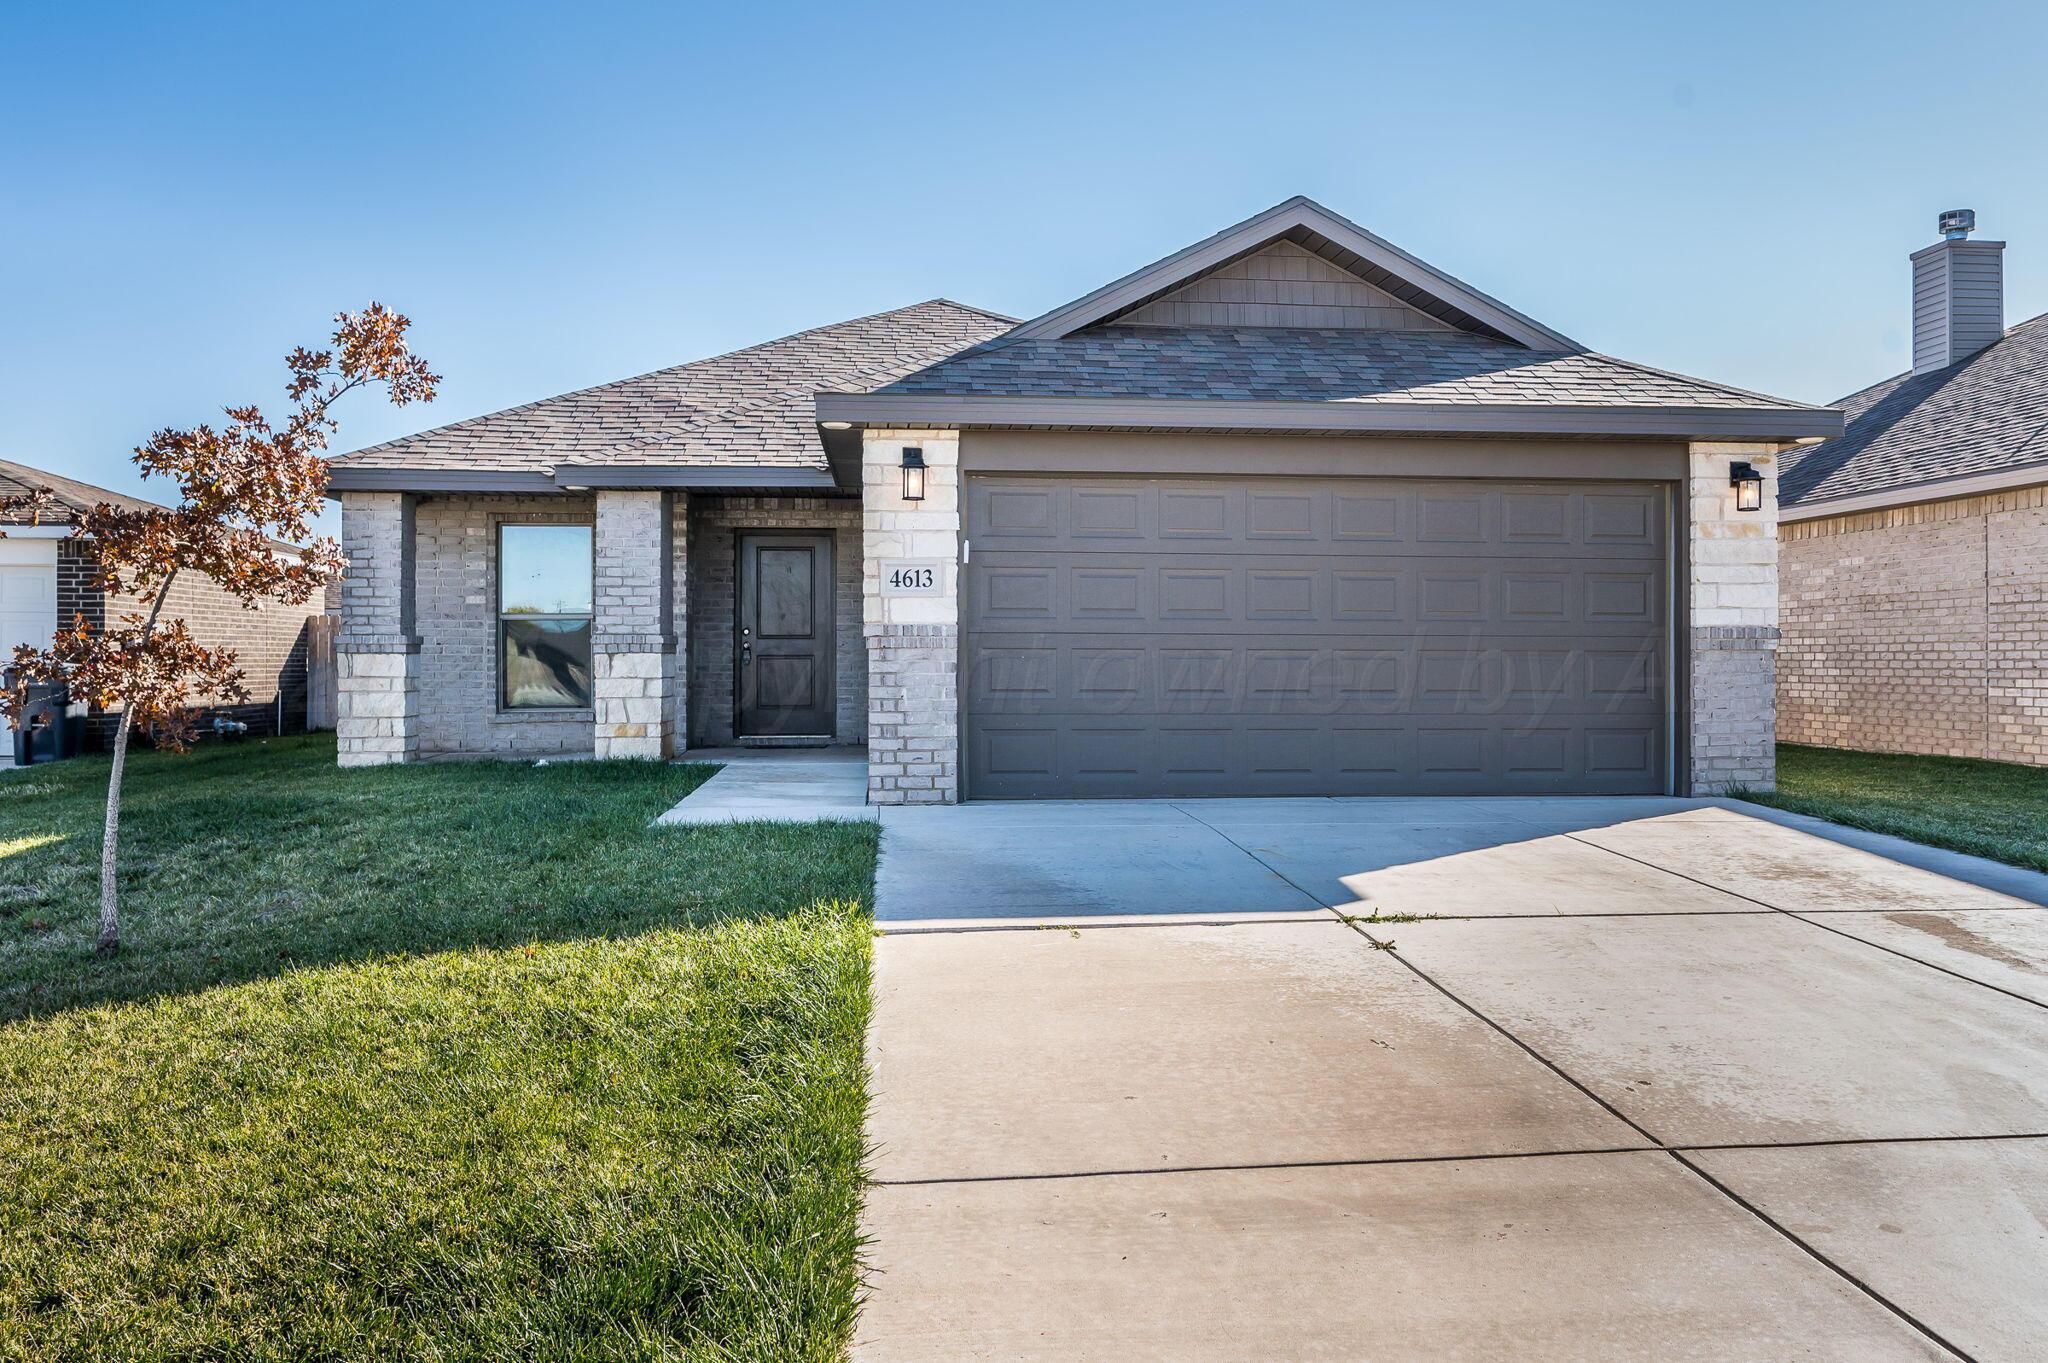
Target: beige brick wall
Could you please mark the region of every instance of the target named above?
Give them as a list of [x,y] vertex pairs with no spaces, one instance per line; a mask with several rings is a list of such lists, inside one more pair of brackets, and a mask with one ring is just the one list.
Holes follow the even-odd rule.
[[347,564],[341,586],[342,623],[337,636],[337,734],[339,766],[365,766],[413,760],[419,751],[420,641],[415,631],[415,499],[409,494],[378,492],[342,493],[342,548]]
[[[959,798],[958,656],[959,640],[958,566],[961,511],[957,431],[872,430],[865,433],[863,460],[863,629],[869,649],[869,799],[876,804],[951,803]],[[935,559],[943,565],[941,592],[937,596],[883,597],[880,563],[899,558]],[[920,447],[927,466],[926,498],[917,504],[902,500],[901,458],[904,447]]]
[[[1690,449],[1687,550],[1688,568],[1690,791],[1710,795],[1735,786],[1769,790],[1775,783],[1774,661],[1779,635],[1776,446],[1696,442]],[[1759,512],[1738,512],[1729,478],[1731,463],[1747,460],[1765,475],[1765,499]]]
[[667,759],[675,753],[674,696],[676,669],[670,587],[673,523],[669,494],[650,490],[601,490],[595,496],[592,690],[595,755],[601,758]]
[[1793,523],[1784,526],[1781,577],[1782,640],[1778,686],[1779,736],[1786,741],[1852,749],[1973,757],[2048,766],[2048,485]]

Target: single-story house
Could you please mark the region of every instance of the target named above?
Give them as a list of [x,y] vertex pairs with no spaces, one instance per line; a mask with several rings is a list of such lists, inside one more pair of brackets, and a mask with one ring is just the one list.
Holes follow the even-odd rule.
[[[92,542],[75,531],[79,517],[101,502],[129,509],[152,509],[157,505],[24,464],[0,460],[0,498],[49,491],[46,508],[0,516],[0,663],[11,659],[17,644],[47,647],[57,629],[83,617],[95,630],[119,623],[122,616],[147,609],[147,603],[131,597],[110,597],[95,585],[98,568]],[[253,735],[302,731],[306,727],[308,618],[322,614],[326,605],[319,598],[298,608],[270,602],[252,610],[203,575],[185,573],[173,584],[166,615],[184,619],[201,645],[235,647],[250,695],[248,703],[200,708],[202,721],[223,717],[246,723]],[[104,744],[111,736],[118,716],[97,713],[87,716],[88,743]]]
[[1848,419],[1842,437],[1793,452],[1782,470],[1780,736],[1787,741],[1844,748],[2048,764],[2048,314],[2004,328],[2003,241],[1972,240],[1973,212],[1942,214],[1944,239],[1911,255],[1912,368],[1841,400]]
[[1839,435],[1841,415],[1601,355],[1312,202],[1297,197],[1024,323],[940,299],[428,431],[333,459],[347,558],[338,649],[340,761],[353,765],[489,752],[665,758],[687,745],[865,743],[871,799],[879,804],[1032,797],[1707,791],[1774,779],[1775,457],[1795,441]]

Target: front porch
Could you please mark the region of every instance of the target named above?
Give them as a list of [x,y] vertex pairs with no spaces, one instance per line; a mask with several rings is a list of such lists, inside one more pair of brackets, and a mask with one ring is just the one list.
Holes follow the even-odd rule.
[[868,677],[861,617],[861,511],[858,499],[826,495],[601,489],[533,495],[344,491],[344,547],[349,559],[337,651],[339,762],[352,766],[459,756],[597,756],[661,759],[764,737],[856,746],[866,741]]

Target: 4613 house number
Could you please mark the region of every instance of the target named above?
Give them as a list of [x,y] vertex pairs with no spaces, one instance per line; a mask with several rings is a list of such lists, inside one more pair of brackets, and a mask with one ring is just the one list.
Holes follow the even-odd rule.
[[941,592],[943,565],[939,560],[886,560],[881,563],[881,593],[884,597],[905,596],[938,596]]

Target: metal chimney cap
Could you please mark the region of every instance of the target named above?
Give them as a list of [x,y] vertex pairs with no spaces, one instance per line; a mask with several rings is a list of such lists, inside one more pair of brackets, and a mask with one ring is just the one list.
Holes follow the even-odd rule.
[[1938,219],[1938,228],[1948,240],[1964,240],[1976,227],[1976,215],[1973,209],[1956,209],[1942,212]]

